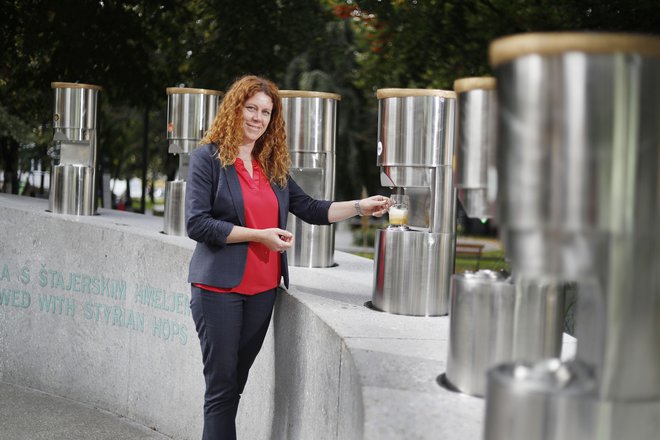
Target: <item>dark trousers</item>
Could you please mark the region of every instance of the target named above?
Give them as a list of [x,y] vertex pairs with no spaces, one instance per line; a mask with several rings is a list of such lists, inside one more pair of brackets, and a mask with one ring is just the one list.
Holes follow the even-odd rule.
[[219,293],[207,291],[192,285],[191,306],[192,315],[200,341],[206,386],[204,409],[204,428],[202,440],[236,440],[235,420],[240,396],[244,389],[248,376],[249,370],[262,346],[269,324],[276,296],[276,288],[256,295],[245,295],[234,293]]

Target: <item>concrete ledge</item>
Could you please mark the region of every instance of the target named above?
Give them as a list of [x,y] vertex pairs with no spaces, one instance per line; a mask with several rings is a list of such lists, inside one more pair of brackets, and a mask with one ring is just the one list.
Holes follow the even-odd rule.
[[[163,235],[161,218],[101,209],[99,216],[71,217],[47,213],[47,201],[4,195],[0,197],[0,381],[40,390],[110,411],[176,439],[197,439],[201,436],[203,384],[200,350],[188,306],[187,266],[194,244],[189,238]],[[249,439],[476,439],[481,437],[485,401],[446,390],[436,383],[444,368],[448,337],[448,317],[424,318],[392,315],[371,310],[363,305],[371,299],[372,261],[336,251],[337,267],[321,269],[291,268],[292,288],[278,296],[273,323],[244,393],[238,419],[239,437]]]
[[156,218],[104,210],[97,216],[80,217],[56,215],[46,211],[48,201],[3,195],[0,199],[0,355],[0,381],[39,390],[112,412],[176,438],[197,438],[201,421],[200,391],[203,387],[199,349],[188,306],[189,288],[185,282],[186,268],[184,264],[194,247],[191,239],[161,235],[162,224]]
[[[485,400],[448,391],[438,385],[438,378],[444,371],[448,339],[448,317],[414,317],[389,314],[372,310],[364,305],[371,299],[373,261],[342,253],[335,253],[340,266],[323,270],[323,276],[318,275],[318,269],[291,268],[295,285],[290,291],[291,295],[305,304],[317,316],[334,330],[346,348],[342,363],[351,363],[353,376],[339,378],[344,381],[356,384],[360,394],[363,414],[360,420],[347,422],[361,425],[360,436],[347,438],[382,439],[480,439]],[[345,424],[340,418],[340,426]]]

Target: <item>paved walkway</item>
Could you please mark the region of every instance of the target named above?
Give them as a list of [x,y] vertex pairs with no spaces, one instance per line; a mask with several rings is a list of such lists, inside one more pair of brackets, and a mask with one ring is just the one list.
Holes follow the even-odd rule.
[[171,438],[127,419],[97,408],[70,400],[27,388],[0,382],[0,439],[5,440],[116,440],[120,439],[133,440],[165,440]]

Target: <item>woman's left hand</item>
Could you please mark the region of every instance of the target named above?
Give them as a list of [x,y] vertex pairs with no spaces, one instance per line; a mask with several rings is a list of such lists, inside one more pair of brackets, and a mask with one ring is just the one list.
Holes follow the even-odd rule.
[[370,215],[376,217],[380,217],[386,213],[392,204],[392,200],[390,198],[383,196],[377,195],[366,198],[360,200],[359,203],[360,209],[363,215]]

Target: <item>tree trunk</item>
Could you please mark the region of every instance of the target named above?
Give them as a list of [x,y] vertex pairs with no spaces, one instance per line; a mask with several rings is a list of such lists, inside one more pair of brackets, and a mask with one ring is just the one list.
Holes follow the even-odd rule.
[[148,155],[148,141],[149,137],[148,133],[149,129],[149,106],[147,105],[144,111],[143,127],[144,133],[143,131],[142,171],[142,181],[141,206],[140,210],[143,215],[146,211],[146,193],[147,181]]
[[19,144],[14,140],[7,137],[0,139],[0,149],[1,161],[4,165],[4,179],[3,192],[7,193],[18,194],[19,187],[18,176],[16,171],[17,165],[18,150]]

